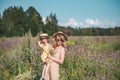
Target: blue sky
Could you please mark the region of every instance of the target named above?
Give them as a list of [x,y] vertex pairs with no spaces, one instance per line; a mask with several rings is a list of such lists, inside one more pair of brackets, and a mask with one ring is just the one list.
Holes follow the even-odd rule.
[[93,26],[104,27],[109,27],[120,26],[120,0],[0,0],[0,13],[2,14],[4,10],[8,8],[10,6],[22,6],[24,10],[28,9],[28,7],[33,6],[40,14],[43,18],[43,22],[45,20],[46,16],[47,16],[52,12],[56,14],[57,15],[58,23],[59,25],[70,26],[77,27],[75,26],[84,27],[89,27]]

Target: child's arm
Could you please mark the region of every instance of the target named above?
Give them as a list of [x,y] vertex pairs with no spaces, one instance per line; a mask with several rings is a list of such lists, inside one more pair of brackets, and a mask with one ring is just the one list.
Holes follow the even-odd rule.
[[42,49],[43,46],[39,40],[38,43],[39,47],[41,47]]

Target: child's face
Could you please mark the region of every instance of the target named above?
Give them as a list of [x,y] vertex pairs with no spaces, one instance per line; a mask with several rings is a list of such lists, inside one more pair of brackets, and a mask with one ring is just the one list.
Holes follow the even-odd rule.
[[40,41],[43,43],[47,43],[47,39],[46,38],[42,38]]

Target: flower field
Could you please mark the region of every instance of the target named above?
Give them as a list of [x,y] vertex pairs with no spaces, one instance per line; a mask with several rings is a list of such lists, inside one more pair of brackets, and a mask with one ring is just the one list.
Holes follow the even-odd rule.
[[[120,80],[120,36],[77,36],[70,36],[68,42],[66,42],[67,46],[67,49],[64,63],[61,65],[60,66],[60,80]],[[41,62],[42,62],[40,58],[41,52],[37,43],[38,37],[32,37],[30,33],[29,33],[24,36],[25,37],[20,37],[4,38],[6,37],[0,38],[0,80],[39,80],[42,71],[43,65]]]

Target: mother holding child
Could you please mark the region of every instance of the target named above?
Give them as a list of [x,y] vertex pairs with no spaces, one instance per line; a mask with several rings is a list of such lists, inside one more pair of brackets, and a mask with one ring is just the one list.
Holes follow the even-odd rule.
[[53,38],[54,42],[53,48],[49,42],[49,38],[48,34],[44,33],[40,35],[40,41],[39,39],[38,44],[43,51],[41,55],[41,58],[44,64],[44,69],[43,67],[42,75],[40,79],[41,80],[59,80],[59,64],[62,64],[64,61],[66,46],[65,42],[69,39],[67,37],[64,33],[60,31],[58,32],[57,32],[52,35],[52,40]]

